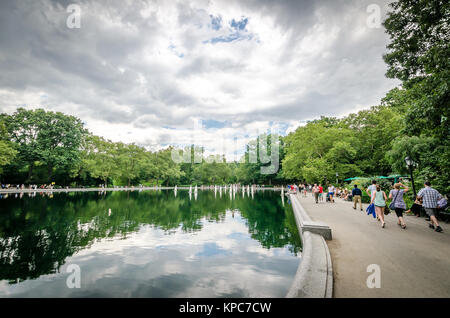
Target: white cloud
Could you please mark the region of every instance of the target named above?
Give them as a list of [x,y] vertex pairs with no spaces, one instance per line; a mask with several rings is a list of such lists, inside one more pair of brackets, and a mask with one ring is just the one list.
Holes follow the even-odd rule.
[[[11,113],[19,106],[60,111],[80,117],[94,133],[116,141],[133,142],[157,149],[170,144],[183,144],[192,134],[192,120],[196,118],[226,122],[226,127],[202,131],[206,147],[211,149],[217,145],[217,136],[225,135],[228,159],[233,157],[229,149],[236,135],[242,150],[248,131],[263,130],[273,122],[282,122],[291,132],[299,123],[324,115],[339,116],[379,103],[381,97],[398,82],[384,78],[385,68],[382,58],[388,38],[382,29],[370,29],[366,24],[367,6],[375,1],[304,1],[281,2],[272,1],[224,1],[134,2],[112,1],[108,2],[80,1],[82,25],[81,29],[66,28],[65,1],[40,0],[36,1],[4,2],[0,3],[0,68],[0,111]],[[249,21],[241,31],[231,27],[231,21],[242,22],[246,17]],[[212,28],[211,16],[221,17],[221,29]],[[380,0],[383,15],[388,1]],[[211,39],[223,39],[212,44]]]

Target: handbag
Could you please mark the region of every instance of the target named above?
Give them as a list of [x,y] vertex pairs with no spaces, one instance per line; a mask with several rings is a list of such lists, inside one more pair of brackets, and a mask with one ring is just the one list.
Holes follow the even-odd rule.
[[398,195],[400,191],[400,188],[397,192],[397,193],[394,199],[390,204],[389,207],[390,210],[395,210],[395,202]]
[[390,214],[391,210],[390,212],[390,207],[389,209],[386,205],[384,208],[384,215],[386,215]]

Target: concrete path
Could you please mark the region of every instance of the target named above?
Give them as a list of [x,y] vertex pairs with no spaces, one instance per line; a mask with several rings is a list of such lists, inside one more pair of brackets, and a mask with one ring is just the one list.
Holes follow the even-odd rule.
[[[334,275],[334,297],[450,297],[450,225],[444,222],[440,224],[444,231],[439,233],[429,229],[425,218],[418,218],[414,216],[404,216],[408,228],[404,230],[397,225],[397,219],[394,212],[385,217],[386,227],[381,229],[381,223],[365,212],[367,204],[363,204],[363,211],[353,209],[353,203],[337,199],[335,204],[322,202],[317,205],[309,193],[305,199],[302,195],[298,196],[302,205],[314,221],[321,221],[326,223],[331,227],[333,239],[327,242],[331,253]],[[367,278],[374,272],[367,272],[367,267],[371,264],[376,264],[380,266],[381,274],[381,288],[367,288]]]

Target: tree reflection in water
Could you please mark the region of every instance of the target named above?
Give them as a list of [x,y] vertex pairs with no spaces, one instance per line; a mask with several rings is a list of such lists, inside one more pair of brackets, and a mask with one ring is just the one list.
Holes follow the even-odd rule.
[[97,241],[105,238],[126,239],[129,234],[138,231],[142,225],[149,225],[165,231],[169,235],[180,227],[185,232],[201,231],[204,220],[211,222],[224,222],[227,211],[239,212],[246,221],[251,237],[259,242],[264,248],[283,247],[287,246],[290,252],[296,255],[301,249],[301,243],[290,204],[283,207],[279,192],[265,191],[256,193],[254,199],[245,196],[215,196],[214,191],[200,191],[196,201],[191,199],[188,191],[179,190],[176,196],[170,191],[117,192],[97,193],[93,192],[75,193],[59,193],[52,196],[26,196],[21,199],[11,197],[1,200],[2,210],[0,214],[0,280],[7,280],[11,283],[37,278],[42,275],[56,273],[64,263],[66,258],[83,249],[88,248]]

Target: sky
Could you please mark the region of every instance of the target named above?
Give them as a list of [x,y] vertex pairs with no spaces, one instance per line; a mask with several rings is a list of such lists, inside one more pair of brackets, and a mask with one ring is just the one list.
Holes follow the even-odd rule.
[[150,150],[158,150],[170,145],[181,146],[194,143],[205,146],[207,153],[225,153],[228,160],[237,159],[250,139],[263,132],[278,132],[285,135],[310,120],[326,116],[341,117],[379,104],[382,97],[400,82],[385,77],[386,66],[382,58],[389,39],[382,26],[377,23],[378,11],[382,22],[388,11],[388,1],[378,0],[271,1],[267,0],[179,1],[112,0],[108,1],[82,0],[1,0],[0,8],[0,112],[12,113],[19,107],[57,111],[79,117],[91,132],[111,140],[138,144]]

